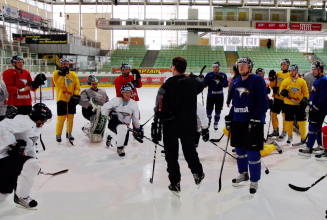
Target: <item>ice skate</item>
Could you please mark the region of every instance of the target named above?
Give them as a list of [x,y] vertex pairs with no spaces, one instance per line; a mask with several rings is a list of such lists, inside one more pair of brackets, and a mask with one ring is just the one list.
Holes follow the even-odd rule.
[[194,179],[195,183],[198,187],[199,190],[201,183],[205,176],[205,175],[203,172],[202,174],[198,175],[200,174],[193,174]]
[[214,124],[214,130],[216,130],[217,132],[218,128],[218,124]]
[[120,157],[124,157],[125,156],[124,147],[117,147],[117,152]]
[[179,196],[180,192],[180,183],[175,184],[174,185],[170,184],[168,187],[171,192],[175,195],[180,198],[180,194]]
[[111,144],[112,137],[109,135],[108,134],[106,142],[106,146],[109,147]]
[[236,178],[232,179],[232,185],[235,187],[243,186],[248,184],[249,178],[248,172],[246,171],[245,171]]
[[291,145],[294,146],[306,146],[306,139],[301,139],[302,140],[298,143],[294,144]]
[[66,138],[68,139],[69,137],[69,140],[73,141],[74,139],[74,138],[71,133],[66,133]]
[[293,137],[288,137],[287,144],[291,144],[293,139]]
[[59,144],[62,140],[61,139],[61,136],[60,135],[56,135],[56,140]]
[[272,144],[276,146],[276,149],[280,155],[281,153],[282,155],[283,151],[280,145],[279,145],[275,140]]
[[279,141],[283,141],[286,137],[287,133],[287,131],[282,131],[282,133],[279,137]]
[[250,189],[249,190],[251,195],[254,195],[257,191],[258,186],[258,182],[253,182],[251,181],[250,185]]
[[315,159],[318,161],[327,161],[327,150],[323,150],[325,151],[322,151],[322,153],[317,155],[315,155]]
[[318,147],[312,148],[312,153],[315,154],[320,154],[324,153],[324,150],[321,145],[316,146]]
[[16,194],[15,192],[14,198],[14,202],[15,202],[17,207],[22,208],[33,210],[34,210],[38,209],[35,207],[38,205],[36,201],[30,197],[29,196],[25,198],[19,198]]
[[278,138],[279,136],[279,131],[277,130],[273,130],[273,132],[267,136],[269,137],[267,138]]
[[312,148],[305,147],[304,149],[299,149],[299,153],[298,154],[302,156],[309,157],[311,157],[313,149],[312,151]]

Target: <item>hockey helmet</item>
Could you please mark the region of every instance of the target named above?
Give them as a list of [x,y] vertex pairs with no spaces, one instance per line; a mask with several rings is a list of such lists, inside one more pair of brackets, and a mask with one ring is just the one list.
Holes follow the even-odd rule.
[[218,60],[216,63],[215,61],[212,65],[213,68],[216,67],[220,68],[220,62]]
[[265,73],[265,70],[263,68],[259,68],[255,70],[257,71],[254,73],[258,74],[261,73]]
[[70,65],[70,60],[66,58],[62,58],[61,60],[60,58],[60,66],[61,66],[63,62],[68,62]]
[[130,94],[133,94],[132,88],[128,85],[123,85],[121,88],[121,93],[123,96],[123,93],[128,91],[132,93]]
[[298,65],[294,64],[290,66],[289,69],[290,70],[294,70],[298,71],[299,70]]
[[313,68],[322,69],[323,70],[324,69],[324,65],[321,61],[317,60],[313,62],[311,66],[312,70]]
[[282,59],[280,63],[280,66],[282,63],[286,63],[289,67],[290,65],[290,60],[286,58],[284,59]]
[[90,85],[91,85],[92,81],[95,81],[97,83],[98,82],[97,78],[93,75],[91,75],[88,77],[87,84]]
[[25,62],[25,61],[23,57],[22,56],[18,56],[16,55],[11,58],[11,62],[12,64],[17,62],[17,60],[23,60],[23,65]]
[[131,66],[130,65],[126,63],[122,63],[120,69],[121,67],[121,71],[123,71],[123,70],[128,68],[131,69]]
[[253,69],[253,63],[251,59],[247,57],[241,57],[243,58],[239,58],[236,63],[237,67],[240,63],[248,63],[248,67],[250,68],[251,66]]
[[38,120],[45,122],[51,119],[52,117],[52,113],[51,111],[45,104],[41,103],[36,103],[32,108],[32,110],[29,115],[32,121],[33,120],[35,122],[40,121]]

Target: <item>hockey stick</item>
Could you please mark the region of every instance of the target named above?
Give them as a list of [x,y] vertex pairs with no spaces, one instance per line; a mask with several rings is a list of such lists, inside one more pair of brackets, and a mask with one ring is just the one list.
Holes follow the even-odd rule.
[[151,185],[153,182],[154,174],[155,164],[156,156],[157,144],[155,144],[155,148],[154,155],[153,165],[152,176],[149,181],[150,181]]
[[223,159],[221,168],[220,173],[219,180],[218,185],[219,183],[218,194],[221,190],[222,185],[221,181],[222,173],[225,160],[228,146],[231,133],[232,132],[229,132],[228,139],[227,141],[225,150]]
[[269,171],[267,167],[263,161],[261,157],[261,161],[265,167],[266,168],[265,172],[268,176],[269,172]]
[[270,110],[270,119],[268,127],[267,136],[265,140],[263,141],[266,142],[268,141],[269,131],[272,118],[272,113]]
[[222,136],[218,139],[211,139],[208,141],[213,142],[220,142],[221,140],[224,136],[224,134],[222,134]]
[[140,125],[141,128],[151,120],[154,116],[155,115],[151,116],[151,118],[147,120],[144,124]]
[[54,176],[60,174],[68,172],[68,169],[67,169],[53,173],[45,173],[41,171],[40,170],[40,174],[46,175],[50,175]]
[[294,190],[302,192],[304,192],[308,190],[314,186],[322,180],[327,176],[327,174],[325,175],[320,178],[309,187],[301,187],[295,186],[291,184],[289,184],[289,187]]
[[293,147],[303,145],[301,144],[305,144],[308,137],[308,133],[306,137],[303,141],[304,142],[301,141],[300,143],[292,144]]
[[164,146],[158,143],[159,144],[157,144],[152,141],[153,140],[145,136],[143,137],[148,140],[157,145],[159,145],[159,146],[164,148]]
[[68,103],[68,93],[67,82],[67,78],[65,74],[65,79],[66,95],[66,107],[67,115],[66,113],[67,118],[68,132],[67,131],[68,135],[68,139],[71,144],[72,145],[74,146],[73,142],[70,140],[70,136],[69,127],[70,129],[69,122],[69,115],[68,110],[69,112]]
[[[206,67],[206,65],[204,66],[203,67],[200,72],[200,75],[203,75],[203,72]],[[204,107],[204,101],[203,94],[203,90],[202,93],[202,103]]]
[[[211,143],[218,147],[223,151],[225,152],[225,150],[224,149],[220,147],[212,141],[210,140],[209,140]],[[235,159],[238,159],[232,155],[228,152],[226,152],[226,153]]]

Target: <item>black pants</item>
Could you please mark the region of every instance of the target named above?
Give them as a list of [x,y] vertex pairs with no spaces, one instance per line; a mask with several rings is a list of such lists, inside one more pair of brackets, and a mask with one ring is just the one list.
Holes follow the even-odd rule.
[[[167,171],[169,175],[169,179],[172,185],[177,184],[181,179],[180,167],[178,162],[179,150],[179,144],[178,139],[180,139],[182,146],[183,153],[188,166],[193,174],[203,174],[203,169],[199,159],[198,154],[195,147],[195,139],[194,135],[187,135],[187,132],[184,132],[184,134],[178,134],[178,132],[173,132],[170,128],[163,126],[163,139],[165,154],[165,158],[167,162]],[[194,130],[192,133],[194,134]]]
[[[57,104],[57,114],[58,116],[67,115],[67,103],[64,101],[58,101]],[[76,106],[72,104],[69,101],[68,104],[68,113],[71,114],[76,114]]]

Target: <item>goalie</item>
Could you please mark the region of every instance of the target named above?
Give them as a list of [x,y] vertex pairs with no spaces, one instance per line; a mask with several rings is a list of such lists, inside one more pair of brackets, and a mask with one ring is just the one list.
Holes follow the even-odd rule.
[[88,78],[87,82],[91,87],[91,88],[81,91],[79,103],[82,107],[82,113],[85,118],[91,122],[86,125],[82,129],[88,136],[91,142],[100,142],[102,139],[106,124],[107,120],[107,117],[101,114],[101,108],[103,104],[109,101],[109,99],[104,89],[98,89],[98,81],[95,76],[91,75]]

